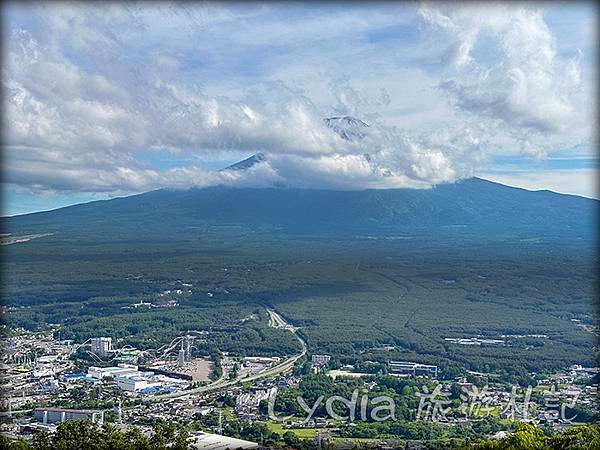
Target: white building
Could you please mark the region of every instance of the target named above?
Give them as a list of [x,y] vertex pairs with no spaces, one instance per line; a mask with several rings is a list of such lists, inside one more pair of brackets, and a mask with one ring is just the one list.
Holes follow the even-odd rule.
[[138,370],[138,366],[134,365],[124,364],[119,364],[118,366],[108,367],[101,368],[92,366],[88,368],[88,375],[93,378],[101,380],[107,378],[114,378],[126,376],[131,376],[142,375]]
[[129,392],[137,392],[146,390],[148,388],[153,388],[174,387],[179,388],[187,386],[189,382],[188,381],[167,377],[163,375],[155,375],[151,372],[136,372],[135,374],[116,377],[115,381],[118,387],[123,390]]
[[140,391],[144,389],[149,386],[148,379],[140,376],[118,376],[115,380],[119,388],[125,391],[132,392]]
[[103,411],[99,410],[77,409],[68,409],[48,407],[44,408],[41,407],[34,410],[34,416],[37,421],[46,424],[58,423],[70,420],[89,420],[93,423],[97,423],[102,424],[104,420],[104,416]]
[[392,372],[396,374],[400,374],[418,376],[426,376],[436,378],[438,374],[438,367],[435,365],[430,365],[422,364],[414,362],[400,361],[390,361],[389,366]]
[[196,449],[212,449],[210,450],[219,449],[251,449],[258,448],[260,444],[249,441],[229,437],[220,435],[201,432],[197,432],[192,435],[191,446]]
[[325,355],[313,354],[311,358],[313,365],[318,366],[323,366],[327,364],[328,364],[331,359],[331,355]]
[[[272,391],[273,390],[266,390],[262,389],[252,393],[251,392],[238,395],[236,399],[236,404],[235,408],[237,413],[246,413],[253,412],[258,409],[259,405],[262,400],[268,400]],[[275,389],[276,394],[276,387],[271,389]]]

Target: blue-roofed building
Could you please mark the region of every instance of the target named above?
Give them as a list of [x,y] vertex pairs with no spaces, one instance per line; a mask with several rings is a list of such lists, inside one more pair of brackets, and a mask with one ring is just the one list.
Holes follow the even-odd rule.
[[82,379],[86,377],[86,373],[69,373],[71,374],[66,374],[60,375],[60,379],[64,381],[73,381]]

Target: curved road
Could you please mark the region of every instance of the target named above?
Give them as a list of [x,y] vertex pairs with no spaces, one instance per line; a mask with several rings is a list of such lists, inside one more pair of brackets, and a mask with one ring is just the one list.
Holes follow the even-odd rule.
[[234,385],[241,382],[253,381],[287,372],[292,369],[296,361],[304,356],[307,351],[307,345],[296,332],[297,328],[287,323],[278,313],[271,309],[267,308],[270,318],[270,326],[288,330],[293,333],[302,346],[302,351],[299,353],[286,359],[282,362],[258,374],[243,378],[237,378],[233,380],[226,379],[227,374],[223,373],[221,377],[210,384],[189,390],[183,390],[168,394],[158,395],[148,400],[151,402],[156,402],[167,399],[202,393],[210,392],[223,389]]

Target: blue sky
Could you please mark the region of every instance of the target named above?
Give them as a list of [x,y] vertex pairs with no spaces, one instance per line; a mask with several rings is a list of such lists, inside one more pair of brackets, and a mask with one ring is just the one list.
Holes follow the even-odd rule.
[[[7,134],[5,140],[4,214],[17,214],[156,189],[225,184],[236,186],[269,186],[276,182],[292,186],[349,189],[410,187],[423,188],[476,176],[530,189],[545,189],[596,197],[597,156],[594,146],[597,12],[594,3],[512,3],[500,4],[386,3],[364,5],[335,3],[144,3],[133,5],[53,2],[36,4],[7,3],[2,11],[5,68],[3,82]],[[348,142],[323,124],[324,117],[351,115],[369,124],[363,140]],[[217,170],[259,151],[266,154],[266,160],[243,174]]]

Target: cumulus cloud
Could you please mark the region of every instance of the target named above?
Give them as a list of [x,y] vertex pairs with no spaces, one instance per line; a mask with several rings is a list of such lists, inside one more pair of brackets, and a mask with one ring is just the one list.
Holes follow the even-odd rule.
[[[125,77],[117,80],[86,71],[42,45],[25,30],[15,30],[11,37],[7,61],[9,69],[3,80],[6,100],[7,132],[5,138],[7,149],[7,173],[9,182],[35,185],[61,190],[80,190],[101,191],[115,189],[141,190],[161,186],[183,186],[242,182],[240,174],[212,173],[193,166],[160,172],[145,167],[135,159],[136,152],[151,149],[175,152],[189,151],[206,152],[222,150],[250,151],[271,150],[286,153],[330,153],[339,150],[342,139],[325,126],[320,113],[308,98],[280,83],[266,83],[258,89],[246,92],[240,99],[204,95],[194,86],[164,82],[158,79],[140,85]],[[272,174],[249,171],[244,177],[256,179],[259,185]]]
[[12,39],[14,51],[8,53],[10,77],[5,84],[6,88],[9,124],[7,138],[8,144],[33,145],[44,143],[50,146],[83,152],[100,148],[125,151],[143,148],[164,148],[178,150],[189,148],[223,148],[249,150],[276,148],[283,152],[332,152],[340,142],[340,138],[325,128],[320,114],[309,98],[279,82],[264,83],[260,88],[249,91],[240,99],[204,95],[196,86],[165,82],[161,79],[149,80],[141,85],[126,77],[116,80],[88,72],[65,59],[54,57],[26,32],[21,30],[14,33]]
[[[446,44],[443,59],[448,68],[447,74],[440,82],[441,89],[448,94],[457,108],[482,119],[489,119],[498,123],[507,131],[520,138],[522,150],[526,153],[541,154],[541,149],[531,142],[538,136],[561,133],[585,121],[577,106],[581,89],[580,63],[581,51],[570,57],[561,56],[557,51],[555,40],[543,17],[542,11],[521,5],[496,4],[451,6],[425,4],[418,10],[423,21],[433,29],[436,37]],[[490,60],[486,58],[492,52],[499,53],[499,58]]]
[[[58,5],[26,7],[8,24],[2,79],[5,103],[5,181],[37,191],[136,192],[157,188],[217,185],[252,186],[280,185],[345,189],[403,187],[421,188],[474,175],[475,170],[489,160],[498,146],[498,132],[511,145],[517,141],[527,153],[542,152],[544,146],[533,134],[559,133],[575,116],[571,93],[578,90],[580,72],[577,58],[565,59],[557,55],[554,41],[540,13],[523,8],[491,7],[492,13],[475,8],[459,8],[453,11],[425,6],[418,10],[427,29],[448,42],[442,59],[447,66],[439,85],[452,98],[458,113],[451,124],[410,130],[388,125],[381,111],[393,104],[402,105],[383,85],[359,90],[349,76],[329,76],[326,85],[329,101],[298,83],[256,76],[251,84],[218,89],[216,81],[203,78],[206,66],[228,67],[220,61],[223,44],[215,40],[216,52],[207,41],[212,27],[232,29],[231,39],[250,53],[266,46],[268,53],[281,51],[271,40],[253,36],[248,17],[258,13],[251,8],[234,10],[197,4],[189,7],[105,7]],[[212,171],[193,163],[170,168],[150,164],[140,156],[149,152],[193,156],[197,160],[222,158],[224,153],[264,153],[267,159],[245,171]],[[337,37],[332,18],[309,18],[310,32],[299,22],[285,32],[286,38],[277,45],[299,46],[290,35],[292,29],[317,46],[316,29],[326,29],[330,39]],[[324,117],[354,115],[369,125],[345,135],[323,121]],[[371,25],[368,19],[343,13],[344,34],[355,28],[366,34]],[[491,63],[481,61],[476,51],[482,39],[496,47],[501,58]],[[286,22],[276,21],[267,27],[272,35],[282,31]],[[250,64],[234,68],[239,72],[258,70]],[[243,49],[227,62],[245,57]],[[374,19],[388,26],[382,14]],[[244,47],[245,35],[251,42]]]
[[[8,147],[7,170],[9,182],[51,189],[100,191],[123,190],[139,191],[161,186],[178,187],[218,184],[238,185],[280,183],[296,186],[350,188],[375,187],[425,187],[437,182],[452,181],[464,174],[455,165],[455,155],[448,152],[449,147],[421,139],[375,121],[365,131],[365,140],[346,139],[324,122],[326,112],[317,107],[305,92],[279,81],[263,82],[245,90],[237,97],[207,95],[195,84],[165,81],[159,77],[148,77],[141,83],[124,73],[117,79],[75,64],[51,46],[44,46],[27,30],[17,29],[12,32],[7,56],[9,71],[4,80],[8,123],[6,141]],[[195,166],[159,170],[147,167],[136,159],[136,153],[148,149],[158,151],[202,153],[225,150],[267,153],[268,161],[247,172],[211,172]],[[386,91],[381,89],[374,100],[367,98],[345,81],[330,85],[338,103],[332,110],[341,114],[358,114],[375,120],[378,116],[373,110],[390,100]]]
[[585,196],[591,198],[598,198],[598,170],[586,168],[569,170],[518,171],[512,174],[484,173],[484,178],[511,186],[520,187],[531,190],[551,190],[555,192]]

